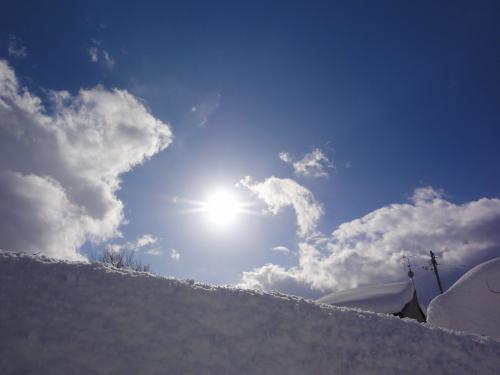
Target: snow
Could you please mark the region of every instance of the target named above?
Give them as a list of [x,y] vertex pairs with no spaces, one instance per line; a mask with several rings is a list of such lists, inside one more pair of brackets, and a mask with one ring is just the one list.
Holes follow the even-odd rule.
[[464,275],[447,291],[432,300],[428,308],[428,321],[433,325],[476,334],[489,336],[500,341],[500,258],[496,258],[472,268]]
[[384,315],[315,303],[287,295],[200,284],[116,269],[97,264],[73,263],[0,251],[0,374],[314,374],[399,374],[403,373],[498,374],[500,369],[500,342],[425,326],[415,322]]
[[363,310],[381,313],[397,313],[401,311],[408,302],[412,299],[414,290],[410,279],[406,281],[379,285],[366,286],[329,294],[317,300],[317,302],[346,307],[357,308]]

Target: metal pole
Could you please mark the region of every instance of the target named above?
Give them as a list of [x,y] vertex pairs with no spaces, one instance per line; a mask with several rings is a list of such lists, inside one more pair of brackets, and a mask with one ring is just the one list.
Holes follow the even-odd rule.
[[431,262],[433,270],[435,274],[439,289],[441,294],[443,293],[443,290],[437,266],[438,266],[435,256],[435,255],[432,250],[430,250]]

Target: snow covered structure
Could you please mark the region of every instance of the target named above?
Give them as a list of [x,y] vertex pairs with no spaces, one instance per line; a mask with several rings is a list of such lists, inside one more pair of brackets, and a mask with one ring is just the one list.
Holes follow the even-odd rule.
[[322,303],[345,307],[356,308],[363,310],[395,315],[404,318],[411,318],[421,322],[425,322],[426,318],[424,313],[419,305],[415,290],[411,280],[406,281],[379,285],[373,285],[356,288],[329,294],[317,300],[317,302]]
[[462,276],[455,284],[443,294],[438,296],[431,301],[428,310],[429,323],[436,326],[488,336],[500,341],[500,258],[496,258],[475,267]]
[[318,304],[281,294],[212,286],[154,276],[148,274],[115,269],[97,264],[72,263],[0,251],[0,374],[146,374],[401,374],[406,373],[497,374],[500,367],[500,342],[424,326],[415,322],[377,314]]

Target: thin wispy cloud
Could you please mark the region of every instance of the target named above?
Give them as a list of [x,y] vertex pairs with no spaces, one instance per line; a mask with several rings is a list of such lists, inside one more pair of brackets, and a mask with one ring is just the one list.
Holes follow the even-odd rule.
[[284,162],[292,165],[296,176],[303,177],[329,177],[329,170],[334,168],[334,164],[328,157],[325,152],[318,148],[317,148],[312,151],[304,155],[301,159],[294,161],[295,159],[287,152],[279,152],[279,158]]
[[108,51],[102,49],[102,53],[104,64],[110,69],[112,69],[113,68],[115,64],[115,60],[112,58]]
[[197,126],[201,128],[206,127],[210,118],[215,112],[219,108],[221,101],[221,93],[214,93],[209,95],[201,102],[191,107],[189,116],[192,122]]
[[276,252],[282,253],[287,255],[291,253],[290,249],[284,246],[279,245],[281,246],[276,246],[271,249],[272,250]]
[[91,62],[96,63],[97,63],[99,59],[98,55],[99,51],[97,48],[98,47],[92,47],[87,51],[89,52],[90,60]]
[[172,248],[170,254],[170,258],[176,261],[178,261],[180,258],[180,253],[176,250]]
[[148,233],[138,237],[135,241],[128,241],[120,243],[110,243],[105,246],[108,251],[115,252],[125,251],[128,252],[143,252],[152,255],[158,256],[162,254],[162,250],[159,247],[159,238],[156,237]]
[[96,40],[92,40],[92,46],[88,50],[89,58],[92,63],[100,63],[104,66],[109,69],[113,69],[115,63],[114,59],[108,51],[101,47],[101,42]]
[[25,58],[27,55],[27,49],[25,45],[24,46],[20,38],[11,35],[9,38],[8,47],[8,52],[9,56],[17,58]]
[[159,248],[153,248],[146,251],[147,254],[155,256],[159,256],[163,255],[163,253],[161,249]]
[[288,152],[280,152],[279,155],[280,160],[281,160],[287,163],[292,163],[292,158]]

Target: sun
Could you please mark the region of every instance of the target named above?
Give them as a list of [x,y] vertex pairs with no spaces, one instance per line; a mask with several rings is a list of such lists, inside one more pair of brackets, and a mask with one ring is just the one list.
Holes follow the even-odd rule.
[[211,194],[204,204],[204,209],[211,223],[217,227],[223,228],[227,227],[234,222],[240,210],[240,205],[236,198],[229,192],[225,190],[218,190]]

